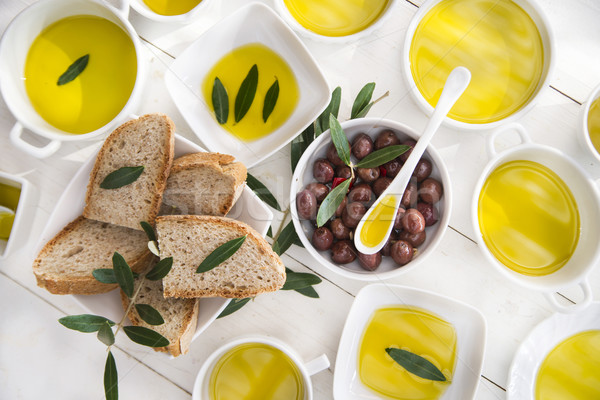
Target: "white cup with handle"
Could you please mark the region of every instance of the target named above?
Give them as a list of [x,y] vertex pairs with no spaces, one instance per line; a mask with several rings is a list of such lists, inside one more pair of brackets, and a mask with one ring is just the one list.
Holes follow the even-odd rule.
[[297,368],[302,378],[304,396],[302,400],[313,400],[313,394],[311,376],[326,369],[330,366],[330,362],[326,355],[324,354],[306,363],[300,357],[294,350],[285,343],[275,338],[262,335],[247,335],[233,339],[217,349],[209,356],[202,366],[196,378],[193,390],[192,400],[214,400],[210,397],[209,390],[211,375],[218,361],[231,350],[243,345],[254,344],[265,345],[273,347],[283,352],[292,362]]
[[[64,141],[78,141],[96,138],[106,133],[127,119],[129,115],[137,111],[140,102],[146,74],[146,67],[142,53],[142,45],[134,29],[127,19],[128,5],[120,1],[117,7],[100,0],[41,0],[32,4],[15,17],[8,26],[0,42],[0,90],[7,105],[17,121],[10,133],[10,139],[14,146],[34,157],[45,158],[54,153]],[[45,28],[59,20],[78,15],[87,15],[100,17],[112,22],[123,29],[134,45],[137,69],[133,88],[126,103],[110,122],[92,131],[79,134],[69,133],[52,125],[42,118],[34,108],[27,94],[24,81],[24,71],[26,59],[32,43]],[[26,129],[34,134],[49,139],[49,143],[40,147],[23,140],[23,134]]]

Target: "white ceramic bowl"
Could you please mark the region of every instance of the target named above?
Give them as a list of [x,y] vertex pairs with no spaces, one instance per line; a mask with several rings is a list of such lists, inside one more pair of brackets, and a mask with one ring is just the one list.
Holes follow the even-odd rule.
[[583,148],[599,162],[600,162],[600,154],[593,144],[591,140],[589,131],[588,127],[588,123],[589,113],[592,103],[600,97],[600,84],[593,89],[588,98],[581,108],[580,113],[579,122],[578,137],[579,141]]
[[[296,207],[296,196],[308,184],[315,181],[313,174],[313,162],[320,158],[326,158],[327,149],[331,142],[330,134],[328,130],[315,139],[303,154],[298,163],[292,179],[290,195],[290,208],[295,229],[304,246],[314,258],[327,268],[345,277],[366,281],[372,281],[393,278],[409,271],[425,260],[428,255],[432,253],[442,237],[448,225],[452,203],[452,198],[450,178],[446,167],[436,150],[430,144],[422,157],[428,159],[434,164],[431,176],[443,184],[443,195],[440,201],[434,205],[438,211],[439,218],[437,223],[426,228],[426,241],[419,247],[413,259],[407,264],[400,267],[389,257],[383,257],[380,266],[374,271],[368,271],[362,268],[357,260],[345,265],[339,265],[330,260],[330,251],[318,251],[312,246],[311,241],[314,227],[311,221],[299,219]],[[397,134],[401,141],[409,139],[418,140],[420,134],[406,125],[390,120],[374,118],[360,118],[340,123],[350,141],[359,133],[363,132],[375,139],[377,134],[384,129],[391,129]]]
[[[590,272],[600,261],[600,247],[597,242],[600,235],[600,225],[596,222],[600,220],[600,193],[596,184],[578,164],[564,153],[554,148],[532,143],[523,127],[518,124],[510,124],[493,132],[488,139],[487,150],[491,159],[486,166],[477,182],[472,200],[471,216],[478,246],[488,261],[504,276],[513,282],[529,289],[541,292],[556,309],[565,312],[574,312],[588,305],[593,297],[588,278]],[[547,167],[557,174],[570,189],[577,204],[580,221],[580,234],[576,249],[567,263],[556,272],[542,276],[529,276],[518,273],[508,268],[493,256],[485,243],[478,223],[478,203],[481,190],[488,176],[500,165],[513,160],[527,160],[536,162]],[[566,287],[580,285],[584,295],[583,300],[574,306],[561,306],[552,294]],[[498,153],[495,148],[495,140],[502,134],[516,129],[523,143]]]
[[213,0],[201,0],[196,6],[186,13],[177,15],[162,15],[155,12],[150,8],[146,4],[143,0],[125,0],[134,10],[144,17],[157,22],[168,23],[191,23],[203,12],[207,11],[215,1]]
[[337,44],[343,44],[357,41],[365,37],[368,37],[381,28],[384,23],[388,20],[393,9],[399,2],[396,0],[389,0],[389,1],[379,18],[366,28],[353,34],[342,36],[327,36],[319,34],[301,25],[293,16],[285,4],[284,0],[275,0],[275,8],[288,25],[290,25],[293,29],[304,37],[311,39],[318,42]]
[[269,345],[280,350],[288,356],[298,368],[303,378],[304,383],[305,395],[304,400],[313,400],[313,394],[311,376],[329,367],[330,363],[326,355],[322,355],[311,361],[305,363],[292,347],[277,339],[268,336],[258,335],[247,335],[231,340],[214,351],[206,360],[199,371],[194,384],[192,396],[192,400],[209,400],[209,382],[212,370],[221,357],[230,350],[236,347],[244,344],[257,343]]
[[25,220],[33,218],[25,214],[27,211],[31,212],[32,210],[26,210],[26,205],[30,202],[32,189],[30,183],[22,177],[10,174],[0,171],[0,183],[20,189],[20,194],[18,204],[15,213],[13,225],[8,240],[0,240],[0,260],[6,258],[17,245],[17,242],[22,231]]
[[[165,79],[168,90],[176,105],[197,136],[209,150],[233,155],[249,168],[275,152],[288,143],[318,117],[328,104],[331,94],[327,83],[319,67],[304,45],[284,22],[268,7],[259,3],[251,3],[214,25],[188,47],[173,63],[165,75]],[[257,42],[267,46],[285,60],[295,75],[299,88],[299,101],[292,115],[278,129],[264,137],[250,142],[244,142],[227,131],[216,121],[211,107],[207,105],[201,92],[201,85],[207,73],[222,57],[234,49],[243,45]]]
[[[471,130],[496,128],[503,124],[516,121],[533,108],[542,91],[547,89],[555,67],[555,42],[551,26],[548,19],[536,0],[514,0],[532,19],[536,25],[542,39],[544,56],[543,72],[534,94],[523,107],[507,117],[497,121],[488,123],[468,123],[455,120],[449,117],[444,118],[445,124],[454,128]],[[409,55],[412,40],[419,24],[425,15],[436,5],[444,0],[429,0],[421,5],[407,28],[402,55],[403,75],[408,87],[416,102],[427,115],[432,115],[434,107],[430,105],[417,88],[411,71]]]
[[[93,154],[78,170],[66,187],[58,201],[42,233],[38,244],[36,253],[67,224],[82,214],[85,202],[86,189],[89,181],[89,175],[92,169],[97,155]],[[243,221],[265,236],[270,226],[273,216],[272,211],[246,186],[240,197],[228,215],[228,217]],[[74,295],[73,298],[85,309],[91,313],[104,316],[115,321],[120,320],[124,312],[119,295],[113,291],[108,293],[96,295]],[[216,297],[201,299],[199,307],[203,311],[199,313],[196,331],[192,340],[196,339],[216,318],[231,300]],[[175,158],[190,153],[204,151],[201,147],[176,134],[175,139]]]
[[397,285],[373,284],[365,287],[356,296],[345,323],[339,345],[334,376],[334,399],[339,400],[367,400],[384,399],[368,389],[359,379],[357,372],[359,346],[364,330],[374,311],[387,306],[413,306],[427,310],[439,316],[454,326],[457,336],[457,361],[454,372],[452,382],[441,398],[443,400],[458,399],[465,400],[474,398],[480,377],[483,363],[486,337],[486,323],[482,314],[470,305],[427,291]]
[[537,374],[541,364],[551,350],[564,340],[580,332],[600,329],[600,302],[594,302],[580,312],[568,314],[556,313],[537,325],[524,340],[521,344],[514,357],[510,368],[506,390],[507,400],[534,400]]
[[[29,6],[13,19],[5,31],[0,44],[0,89],[7,106],[18,121],[10,132],[11,142],[21,150],[35,157],[42,158],[50,156],[58,149],[62,141],[78,141],[92,139],[107,133],[134,113],[139,105],[146,76],[146,65],[138,35],[123,13],[117,9],[99,0],[41,0]],[[74,15],[94,15],[107,19],[122,28],[127,34],[135,47],[137,63],[137,74],[133,90],[126,104],[115,118],[104,126],[94,131],[82,134],[71,134],[58,129],[47,122],[35,111],[26,92],[22,77],[27,54],[32,43],[42,30],[56,21]],[[24,128],[51,141],[43,147],[34,146],[21,138]]]

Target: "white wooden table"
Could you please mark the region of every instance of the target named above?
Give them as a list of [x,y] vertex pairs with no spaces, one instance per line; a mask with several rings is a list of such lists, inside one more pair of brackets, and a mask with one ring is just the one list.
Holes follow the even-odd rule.
[[[36,189],[36,201],[28,211],[31,217],[26,238],[15,252],[0,265],[0,399],[103,399],[102,380],[106,347],[93,337],[66,329],[56,321],[62,316],[83,313],[82,309],[68,296],[54,296],[36,286],[31,267],[38,238],[60,194],[82,162],[99,146],[99,142],[66,143],[51,158],[40,160],[24,155],[11,145],[7,134],[16,121],[0,98],[0,170],[26,177]],[[304,249],[293,246],[283,258],[286,265],[296,271],[309,271],[322,276],[323,282],[316,287],[321,299],[312,299],[290,291],[262,295],[236,313],[215,322],[192,344],[189,354],[173,359],[131,342],[118,334],[115,355],[119,372],[121,399],[190,399],[196,374],[206,357],[224,341],[248,332],[270,335],[291,344],[306,361],[325,352],[332,362],[330,369],[313,377],[315,400],[331,399],[335,359],[344,322],[355,295],[365,283],[341,278],[320,265]],[[509,366],[520,343],[534,326],[554,312],[543,296],[514,285],[495,271],[477,247],[470,217],[471,198],[477,178],[488,160],[484,150],[486,132],[462,132],[443,127],[433,142],[450,170],[454,200],[450,225],[435,253],[420,267],[390,282],[433,291],[471,304],[483,313],[487,321],[487,342],[483,370],[476,399],[504,399]],[[549,88],[534,109],[520,120],[535,142],[556,147],[578,160],[594,178],[600,178],[600,165],[584,153],[576,139],[579,110],[593,87],[600,83],[600,3],[596,0],[537,0],[550,19],[557,43],[557,67]],[[366,82],[376,82],[375,98],[389,90],[390,96],[372,108],[370,116],[391,118],[422,130],[428,120],[407,93],[407,88],[401,77],[401,53],[406,27],[422,1],[394,0],[400,3],[386,25],[374,35],[356,44],[341,46],[304,41],[321,66],[331,87],[342,86],[341,117],[348,116],[355,95]],[[247,2],[243,0],[221,0],[211,11],[190,25],[156,25],[131,12],[130,19],[143,39],[150,73],[140,113],[164,112],[175,121],[178,133],[202,145],[172,103],[164,83],[164,73],[174,58],[205,30]],[[290,178],[289,145],[249,171],[267,185],[285,208],[288,204]],[[33,0],[0,0],[0,32],[4,31],[10,20]],[[590,276],[596,300],[600,292],[600,271],[597,267]],[[562,293],[565,301],[578,302],[580,293],[575,290]],[[274,227],[280,224],[283,215],[276,213]],[[264,0],[267,5],[273,6],[273,0]]]

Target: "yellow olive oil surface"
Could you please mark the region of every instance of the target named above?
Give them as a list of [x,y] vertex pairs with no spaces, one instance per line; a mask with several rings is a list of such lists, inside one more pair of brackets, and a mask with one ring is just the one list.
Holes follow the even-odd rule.
[[199,4],[202,0],[143,0],[146,5],[154,12],[158,14],[168,16],[179,15],[184,14],[190,11]]
[[[137,60],[134,45],[124,30],[112,22],[96,16],[81,15],[66,18],[58,21],[44,29],[31,45],[26,60],[24,74],[26,91],[34,108],[48,123],[61,130],[76,134],[88,133],[104,126],[117,116],[128,100],[134,87],[137,71]],[[77,59],[89,53],[89,60],[85,69],[72,81],[63,85],[56,85],[59,78]]]
[[[278,128],[291,116],[299,101],[299,88],[294,73],[286,62],[279,55],[269,48],[259,43],[251,43],[235,49],[223,57],[208,73],[202,84],[202,92],[209,109],[213,110],[212,94],[215,78],[218,77],[227,91],[229,102],[229,115],[226,123],[221,126],[243,141],[252,141],[263,137],[271,133]],[[254,99],[247,113],[239,122],[235,122],[235,100],[241,85],[251,68],[256,64],[258,69],[258,84]],[[263,119],[263,109],[265,97],[267,92],[276,79],[279,85],[279,96],[272,112],[265,123]]]
[[361,240],[364,245],[368,247],[374,247],[382,242],[389,228],[389,226],[395,222],[395,217],[396,211],[394,206],[396,199],[394,195],[386,195],[373,211],[370,216],[365,222],[361,231]]
[[[359,348],[358,361],[358,375],[363,384],[379,394],[391,399],[414,400],[439,399],[451,382],[456,360],[457,335],[453,325],[424,309],[408,306],[391,306],[376,310],[365,328]],[[384,350],[390,347],[404,349],[425,358],[436,366],[445,376],[448,381],[442,382],[423,379],[409,372],[393,360]]]
[[362,31],[377,21],[386,9],[391,0],[283,0],[290,13],[298,23],[307,29],[321,35],[334,37],[350,35]]
[[20,189],[12,186],[0,183],[0,205],[5,207],[13,211],[12,213],[4,212],[0,212],[0,240],[8,240],[12,227],[16,210],[19,202],[20,194]]
[[418,89],[430,106],[436,105],[447,77],[454,68],[460,66],[468,67],[472,75],[470,84],[448,114],[454,120],[477,124],[494,122],[511,115],[526,105],[538,89],[543,72],[544,54],[541,36],[534,22],[527,13],[511,0],[445,0],[432,7],[419,23],[413,38],[409,52],[411,73]]
[[540,366],[536,381],[535,394],[535,400],[551,400],[556,399],[565,400],[600,399],[600,330],[592,330],[579,333],[563,341],[550,352]]
[[576,202],[569,188],[556,173],[539,163],[523,160],[508,162],[496,168],[487,178],[481,190],[478,203],[478,217],[483,239],[491,253],[502,263],[509,268],[524,275],[537,276],[546,275],[558,270],[570,259],[578,243],[580,232],[580,218]]
[[588,126],[588,130],[592,143],[596,150],[600,153],[600,98],[593,101],[588,112],[588,121],[587,119]]
[[304,390],[303,377],[294,362],[282,351],[269,345],[258,343],[249,343],[235,347],[224,355],[216,364],[211,375],[209,385],[209,400],[304,400]]

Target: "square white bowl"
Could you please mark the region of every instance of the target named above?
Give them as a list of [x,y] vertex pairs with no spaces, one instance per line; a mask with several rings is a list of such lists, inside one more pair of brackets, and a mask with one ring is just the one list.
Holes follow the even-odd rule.
[[389,306],[414,306],[430,311],[453,325],[457,335],[457,359],[452,382],[440,399],[444,400],[457,399],[465,400],[474,398],[480,378],[485,347],[486,323],[482,314],[474,308],[464,303],[427,291],[396,285],[373,284],[363,287],[356,297],[348,315],[341,337],[336,360],[334,376],[334,399],[339,400],[365,400],[386,399],[365,386],[360,380],[357,371],[359,346],[365,328],[375,310]]
[[[56,205],[43,231],[38,245],[36,255],[42,247],[69,223],[83,213],[86,191],[90,173],[94,165],[97,153],[95,153],[82,165],[68,184]],[[273,217],[272,212],[246,185],[240,197],[228,214],[228,217],[247,223],[264,237],[270,227]],[[124,312],[119,295],[115,290],[107,293],[94,295],[74,295],[73,298],[88,312],[108,318],[114,321],[120,320]],[[218,316],[231,299],[214,297],[200,299],[197,327],[192,340],[196,339]],[[201,147],[176,134],[175,141],[174,157],[176,158],[185,154],[204,151]]]
[[10,186],[18,188],[20,191],[19,199],[15,213],[14,221],[12,227],[8,240],[0,240],[0,260],[6,258],[14,247],[21,229],[26,219],[32,216],[27,216],[24,211],[29,200],[30,196],[30,184],[26,179],[0,171],[0,183]]
[[[315,60],[301,41],[273,10],[261,3],[251,3],[222,20],[208,30],[177,57],[165,75],[165,82],[172,99],[187,122],[202,142],[209,150],[233,155],[249,168],[271,155],[288,143],[318,117],[328,104],[331,96],[328,84]],[[295,76],[299,87],[299,101],[291,116],[279,128],[262,138],[247,142],[242,141],[223,128],[215,119],[212,109],[205,101],[201,91],[202,82],[213,66],[224,56],[233,50],[248,43],[261,43],[275,52],[287,62]]]

